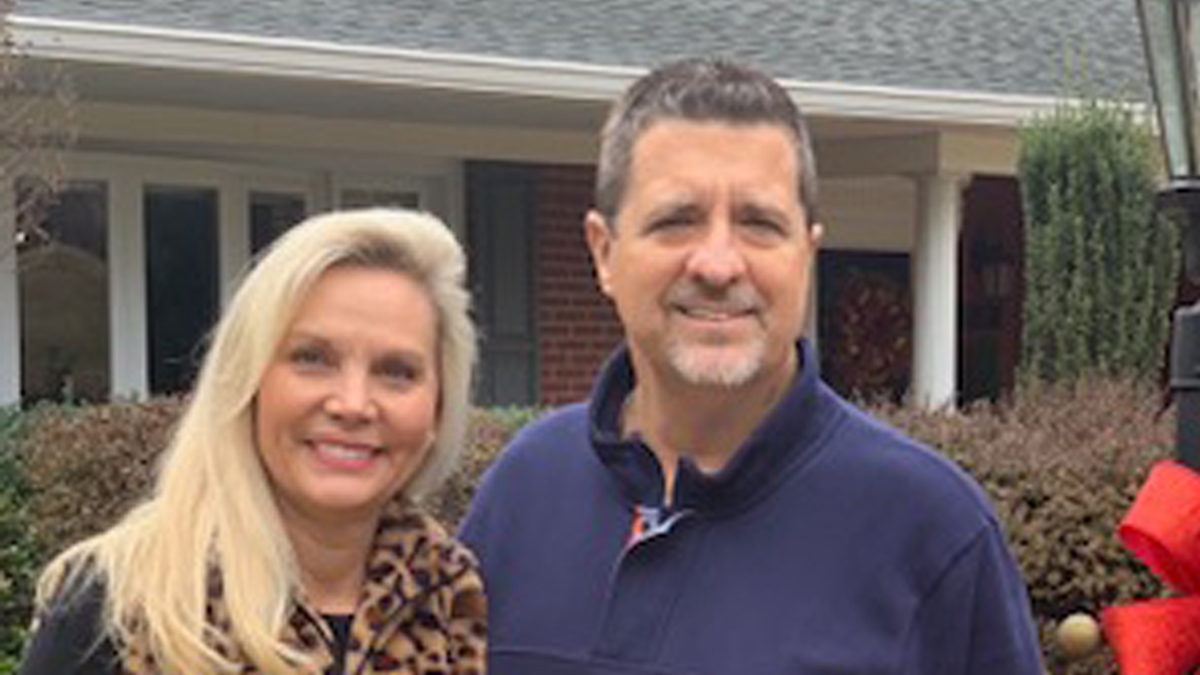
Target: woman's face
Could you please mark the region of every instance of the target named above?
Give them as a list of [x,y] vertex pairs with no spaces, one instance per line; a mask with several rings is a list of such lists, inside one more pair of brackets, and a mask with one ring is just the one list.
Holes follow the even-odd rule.
[[258,450],[286,520],[299,516],[308,519],[377,516],[383,505],[409,482],[429,454],[434,438],[439,395],[436,311],[425,289],[405,274],[379,268],[341,267],[324,272],[305,299],[266,370],[258,390],[255,429]]

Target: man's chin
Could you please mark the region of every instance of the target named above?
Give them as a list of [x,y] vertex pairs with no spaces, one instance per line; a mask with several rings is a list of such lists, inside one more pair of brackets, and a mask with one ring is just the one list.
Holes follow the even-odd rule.
[[727,388],[738,388],[753,380],[760,372],[762,365],[761,355],[749,352],[744,348],[734,350],[728,347],[700,347],[692,346],[685,349],[680,349],[671,354],[671,362],[678,375],[688,383],[698,386],[707,386]]

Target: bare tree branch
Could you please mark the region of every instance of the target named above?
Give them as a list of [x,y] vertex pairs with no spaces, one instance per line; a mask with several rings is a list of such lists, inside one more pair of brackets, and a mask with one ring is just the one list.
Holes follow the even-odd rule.
[[74,144],[78,131],[76,115],[76,93],[70,77],[61,65],[33,61],[15,38],[10,20],[16,0],[0,0],[0,187],[15,190],[15,202],[0,210],[0,220],[16,220],[16,241],[0,241],[0,264],[9,263],[20,247],[33,243],[48,241],[49,235],[44,229],[43,214],[66,179],[63,153]]

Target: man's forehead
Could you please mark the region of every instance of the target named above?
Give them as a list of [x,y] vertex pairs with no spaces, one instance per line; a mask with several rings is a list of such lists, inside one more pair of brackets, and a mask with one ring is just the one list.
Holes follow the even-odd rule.
[[[719,195],[719,191],[712,187],[683,183],[665,182],[659,184],[645,195],[652,208],[658,211],[663,211],[708,208]],[[767,209],[798,205],[798,201],[792,202],[793,195],[767,186],[758,185],[733,186],[728,190],[729,207],[739,209]]]
[[658,123],[642,131],[632,145],[627,173],[629,182],[637,182],[647,177],[646,172],[638,170],[643,163],[654,162],[655,173],[666,168],[683,174],[696,167],[693,162],[708,160],[711,156],[724,156],[724,161],[731,165],[766,167],[769,171],[778,169],[791,174],[798,179],[801,171],[798,147],[795,138],[786,127],[776,124],[741,124],[670,119]]
[[799,177],[798,157],[795,146],[779,125],[735,125],[720,123],[685,122],[661,124],[639,137],[634,146],[628,173],[628,187],[633,191],[651,187],[655,190],[695,198],[695,192],[711,184],[710,179],[719,183],[727,182],[746,195],[771,194],[783,189],[799,198],[796,188]]

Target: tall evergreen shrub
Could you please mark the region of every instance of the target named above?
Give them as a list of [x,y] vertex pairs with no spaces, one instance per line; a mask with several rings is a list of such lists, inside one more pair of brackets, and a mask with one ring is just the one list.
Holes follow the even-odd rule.
[[1090,99],[1061,106],[1022,129],[1018,170],[1025,221],[1025,290],[1022,368],[1025,374],[1049,381],[1073,380],[1090,371],[1122,376],[1149,377],[1157,375],[1168,339],[1169,311],[1180,263],[1177,227],[1170,219],[1154,213],[1158,159],[1152,134],[1127,106]]

